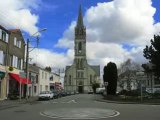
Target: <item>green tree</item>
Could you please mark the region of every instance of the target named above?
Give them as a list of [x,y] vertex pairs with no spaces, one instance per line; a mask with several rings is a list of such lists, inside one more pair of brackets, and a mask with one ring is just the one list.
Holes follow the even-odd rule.
[[96,89],[100,87],[100,84],[95,82],[93,82],[92,85],[93,92],[96,93]]
[[147,45],[143,51],[144,54],[143,54],[145,58],[149,60],[149,62],[153,64],[152,70],[155,76],[159,79],[160,77],[160,36],[158,35],[154,35],[154,37],[155,38],[151,39],[151,45],[149,46]]
[[117,67],[115,63],[110,62],[107,64],[108,65],[104,67],[104,71],[103,80],[104,82],[108,82],[107,90],[107,94],[110,95],[115,95],[116,94],[117,84],[118,73],[117,72]]

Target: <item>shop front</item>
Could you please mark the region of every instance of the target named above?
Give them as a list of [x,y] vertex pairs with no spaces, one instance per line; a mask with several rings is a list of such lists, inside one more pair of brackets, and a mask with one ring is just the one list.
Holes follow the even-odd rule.
[[31,82],[28,78],[28,80],[25,78],[20,77],[20,75],[19,74],[9,73],[10,78],[9,81],[9,91],[8,98],[12,99],[16,99],[19,98],[20,94],[22,98],[25,98],[26,97],[27,83],[28,85],[32,83]]
[[5,67],[1,65],[0,66],[0,100],[2,100],[6,99],[6,80],[5,76],[6,74]]

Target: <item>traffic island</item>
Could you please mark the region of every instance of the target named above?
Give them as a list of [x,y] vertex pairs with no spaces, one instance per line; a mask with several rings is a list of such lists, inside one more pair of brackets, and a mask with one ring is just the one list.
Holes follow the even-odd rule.
[[118,95],[113,96],[115,95],[107,95],[109,96],[104,96],[101,101],[113,103],[129,104],[147,104],[156,105],[160,105],[160,99],[158,98],[150,98],[152,97],[148,98],[150,97],[145,98],[147,97],[141,98],[141,96],[132,96]]

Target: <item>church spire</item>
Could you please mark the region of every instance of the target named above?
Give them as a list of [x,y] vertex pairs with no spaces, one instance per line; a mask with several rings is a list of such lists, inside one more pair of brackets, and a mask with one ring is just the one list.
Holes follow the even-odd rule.
[[80,4],[79,9],[79,13],[77,23],[77,27],[84,27],[83,22],[83,18],[81,6]]

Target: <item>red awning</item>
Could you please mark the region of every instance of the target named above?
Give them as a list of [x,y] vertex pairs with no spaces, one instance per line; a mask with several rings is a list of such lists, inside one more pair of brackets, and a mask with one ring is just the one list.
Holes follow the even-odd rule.
[[[11,77],[16,80],[20,83],[21,82],[23,84],[27,84],[27,79],[26,78],[22,78],[17,74],[9,73],[10,77]],[[31,82],[28,78],[28,84],[31,84]]]

